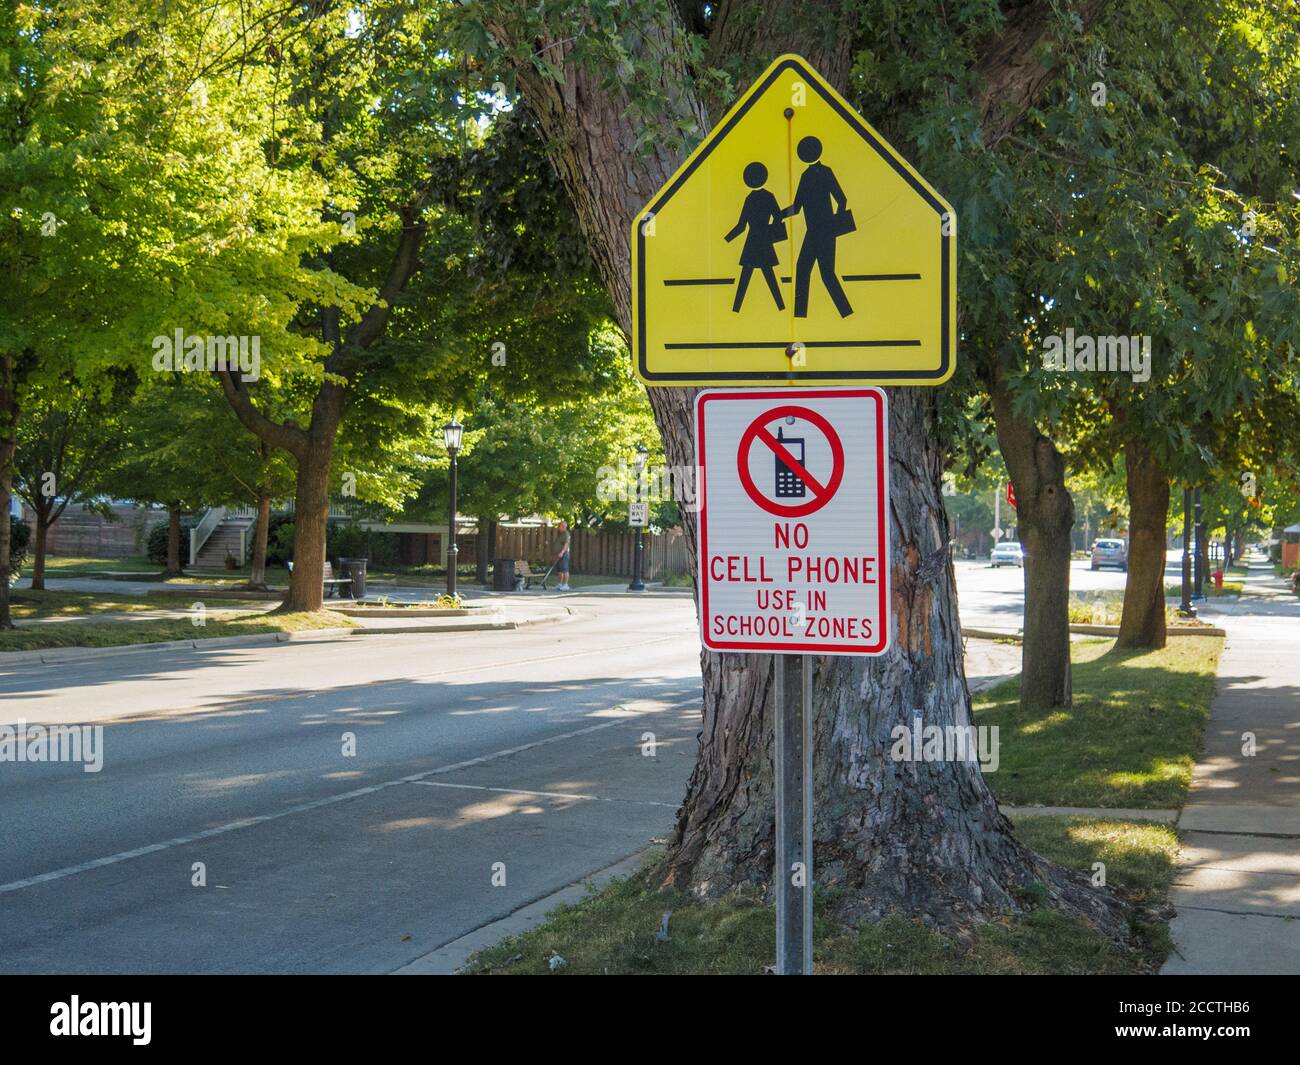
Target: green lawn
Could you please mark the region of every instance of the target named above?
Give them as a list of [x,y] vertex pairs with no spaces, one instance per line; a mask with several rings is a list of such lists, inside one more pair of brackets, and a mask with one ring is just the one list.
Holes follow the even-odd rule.
[[77,592],[58,590],[13,589],[10,598],[12,615],[16,620],[53,617],[72,617],[103,613],[132,613],[159,609],[158,603],[141,596],[115,596],[102,593]]
[[[46,558],[46,576],[62,578],[85,577],[98,577],[113,573],[123,573],[138,574],[137,579],[162,576],[163,567],[146,559],[132,558],[105,559],[85,557],[57,557],[51,556]],[[32,564],[30,557],[23,567],[22,576],[31,577]]]
[[175,640],[188,640],[269,633],[355,627],[356,623],[346,616],[327,612],[316,613],[208,615],[204,625],[195,626],[189,618],[130,621],[92,621],[26,625],[0,634],[0,652],[32,650],[62,647],[107,647]]
[[1119,651],[1110,640],[1073,642],[1073,708],[1026,712],[1019,707],[1019,680],[1011,680],[974,698],[976,724],[1000,727],[1000,767],[985,776],[1001,803],[1016,805],[1061,805],[1094,807],[1179,808],[1184,801],[1193,763],[1200,752],[1223,638],[1179,636],[1160,651]]
[[[547,974],[553,953],[567,961],[560,974],[758,974],[773,961],[775,946],[774,914],[769,907],[740,897],[705,904],[681,893],[658,891],[654,862],[642,874],[612,884],[575,905],[561,907],[539,926],[478,953],[469,962],[470,973]],[[979,928],[969,943],[959,944],[904,917],[849,928],[839,927],[829,915],[829,898],[819,896],[815,932],[815,971],[819,974],[1112,974],[1153,972],[1169,951],[1168,937],[1163,923],[1141,927],[1134,951],[1122,951],[1082,924],[1048,910],[1036,910]],[[1025,818],[1015,828],[1029,844],[1060,863],[1090,872],[1095,861],[1105,862],[1108,882],[1141,902],[1154,903],[1165,898],[1177,853],[1176,833],[1168,826],[1065,818]],[[654,938],[664,913],[671,911],[667,943]]]

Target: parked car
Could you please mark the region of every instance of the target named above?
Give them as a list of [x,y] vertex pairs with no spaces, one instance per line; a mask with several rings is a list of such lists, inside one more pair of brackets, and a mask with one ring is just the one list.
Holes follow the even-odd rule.
[[995,568],[1004,565],[1024,566],[1024,553],[1021,543],[1003,543],[995,545],[991,554],[991,566]]
[[1106,565],[1116,566],[1122,571],[1127,571],[1127,550],[1125,542],[1119,539],[1097,539],[1092,546],[1090,568],[1095,571]]

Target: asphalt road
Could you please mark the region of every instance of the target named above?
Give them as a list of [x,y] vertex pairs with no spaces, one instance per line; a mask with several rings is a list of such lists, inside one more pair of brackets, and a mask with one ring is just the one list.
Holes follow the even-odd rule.
[[[496,633],[377,636],[254,648],[125,655],[40,670],[8,668],[0,678],[0,722],[95,722],[105,726],[103,771],[86,774],[79,764],[3,764],[0,777],[0,972],[385,972],[641,848],[669,830],[693,760],[699,710],[698,645],[690,599],[568,601],[580,611],[571,623]],[[195,862],[203,862],[207,886],[193,886]],[[345,732],[356,735],[356,755],[343,755]],[[654,733],[654,757],[642,754],[648,732]]]
[[[957,560],[955,564],[960,616],[963,626],[1014,631],[1021,629],[1023,619],[1024,587],[1024,571],[1018,566],[1001,566],[994,569],[987,560]],[[1124,591],[1126,573],[1114,567],[1092,571],[1087,560],[1073,560],[1070,565],[1070,592],[1085,594],[1108,591]],[[1169,551],[1166,557],[1165,583],[1178,583],[1181,578],[1181,552]]]

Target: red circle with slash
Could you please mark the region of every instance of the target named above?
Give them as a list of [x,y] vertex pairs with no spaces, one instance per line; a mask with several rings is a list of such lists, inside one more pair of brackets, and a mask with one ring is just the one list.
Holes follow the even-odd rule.
[[[767,411],[752,422],[743,433],[738,448],[738,471],[742,485],[751,499],[764,510],[779,517],[794,518],[814,513],[831,501],[841,482],[845,471],[843,445],[833,426],[818,411],[795,405],[785,405]],[[766,428],[767,423],[783,417],[792,417],[806,421],[822,431],[831,450],[832,464],[831,476],[825,485],[816,480],[804,467]],[[766,497],[757,487],[749,471],[749,454],[755,439],[764,444],[805,484],[813,498],[803,503],[792,505],[779,504]]]

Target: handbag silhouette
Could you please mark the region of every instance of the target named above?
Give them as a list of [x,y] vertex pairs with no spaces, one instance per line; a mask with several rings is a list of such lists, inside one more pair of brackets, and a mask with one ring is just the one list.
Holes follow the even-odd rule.
[[774,244],[782,242],[788,239],[788,234],[785,222],[783,220],[769,223],[769,230],[768,234],[770,242]]
[[832,216],[830,231],[836,237],[855,232],[856,224],[851,210],[843,209]]

